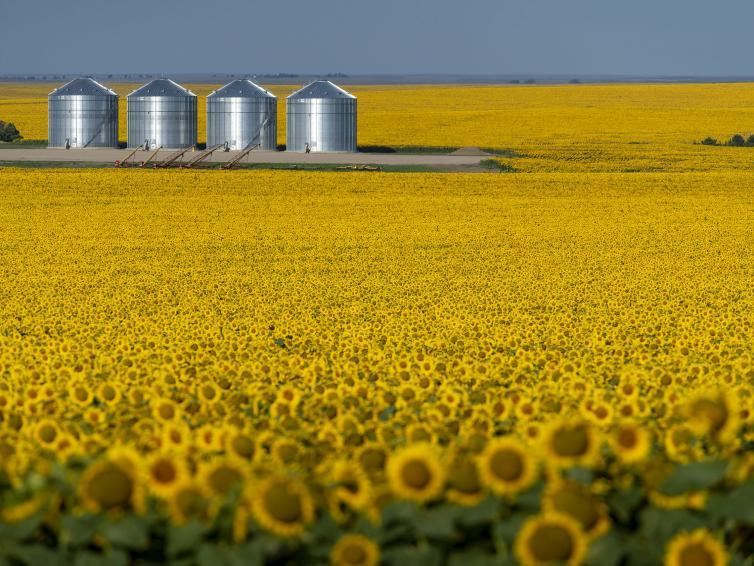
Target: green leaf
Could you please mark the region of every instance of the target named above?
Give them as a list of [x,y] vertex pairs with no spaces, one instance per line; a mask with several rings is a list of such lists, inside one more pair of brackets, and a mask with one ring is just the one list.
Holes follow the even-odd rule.
[[424,510],[417,516],[414,525],[417,531],[426,537],[433,539],[452,539],[457,533],[455,524],[459,514],[460,509],[456,506],[448,504]]
[[64,565],[67,559],[64,554],[40,545],[18,545],[11,550],[7,555],[22,563],[31,566],[41,565],[50,566]]
[[515,502],[516,507],[528,510],[535,511],[539,510],[541,506],[541,497],[543,489],[543,485],[540,481],[531,489],[518,495]]
[[594,472],[587,468],[578,467],[574,467],[569,469],[565,471],[565,476],[569,479],[588,486],[592,484],[594,480]]
[[382,520],[383,524],[387,525],[398,522],[413,523],[418,515],[419,509],[415,503],[409,502],[397,501],[389,504],[382,510]]
[[96,534],[102,521],[99,516],[91,515],[87,514],[82,516],[66,515],[61,518],[61,540],[64,545],[76,547],[88,545]]
[[74,566],[128,566],[129,562],[127,553],[119,550],[111,549],[102,553],[97,553],[89,551],[81,551],[77,553],[75,557]]
[[494,524],[492,530],[492,536],[498,543],[498,544],[502,542],[507,548],[511,548],[514,542],[516,536],[520,530],[523,524],[531,515],[527,513],[517,513],[501,521]]
[[643,495],[640,489],[636,487],[633,487],[628,489],[615,492],[611,494],[607,497],[607,504],[613,515],[617,518],[619,522],[625,524],[631,521],[643,499]]
[[707,511],[715,518],[721,520],[731,520],[744,522],[750,525],[754,525],[754,482],[749,482],[727,493],[723,494],[714,493],[709,496],[706,507]]
[[0,522],[0,539],[5,539],[17,541],[21,541],[31,538],[35,533],[41,524],[43,517],[43,513],[37,513],[21,521],[13,523],[4,523]]
[[147,523],[145,519],[139,516],[131,515],[114,522],[105,523],[101,529],[101,533],[104,538],[114,545],[132,549],[141,549],[146,548],[149,542],[149,531]]
[[309,532],[316,540],[328,542],[332,542],[339,538],[341,530],[339,525],[329,514],[325,514],[310,528]]
[[667,541],[680,531],[692,531],[705,525],[705,518],[697,514],[684,509],[663,509],[647,507],[640,514],[640,533],[649,544],[659,547],[663,547]]
[[169,557],[175,557],[196,548],[202,540],[205,530],[205,526],[197,521],[193,521],[185,525],[181,526],[172,525],[167,532],[167,545],[166,552]]
[[453,552],[448,559],[447,566],[511,566],[516,563],[511,559],[504,558],[496,555],[483,549],[475,548],[459,552]]
[[439,549],[429,546],[422,547],[408,546],[400,546],[387,549],[383,554],[385,564],[397,566],[440,566],[442,563],[442,555]]
[[620,535],[615,531],[611,531],[594,541],[590,545],[587,557],[586,564],[590,566],[618,566],[625,553],[624,546],[622,543]]
[[477,506],[460,509],[459,520],[462,525],[469,527],[478,526],[487,523],[492,523],[499,515],[501,510],[502,504],[501,500],[494,496],[490,495]]
[[230,564],[230,560],[226,550],[220,546],[204,543],[199,548],[196,557],[196,562],[198,566],[226,566]]
[[711,488],[722,480],[728,467],[728,463],[724,461],[705,461],[703,462],[695,462],[685,465],[677,467],[675,471],[665,480],[661,488],[662,493],[671,496],[678,496],[690,492],[703,490]]

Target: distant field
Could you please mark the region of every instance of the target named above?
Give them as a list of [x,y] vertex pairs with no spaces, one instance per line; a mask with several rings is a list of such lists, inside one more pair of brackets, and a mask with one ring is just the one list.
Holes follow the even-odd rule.
[[[698,146],[693,143],[709,135],[725,141],[735,132],[748,135],[754,127],[754,84],[736,84],[648,85],[472,86],[345,86],[359,97],[359,146],[483,147],[512,150],[523,157],[504,160],[520,171],[630,172],[738,170],[751,168],[753,149]],[[51,85],[1,84],[0,89],[0,120],[13,121],[27,139],[45,139],[47,135],[47,96]],[[275,85],[268,87],[279,97],[278,120],[278,143],[285,144],[285,97],[295,89],[295,85]],[[204,97],[218,85],[186,85],[199,95],[199,141],[204,142],[206,121]],[[121,139],[126,137],[126,96],[137,84],[111,84],[122,97],[120,117]]]

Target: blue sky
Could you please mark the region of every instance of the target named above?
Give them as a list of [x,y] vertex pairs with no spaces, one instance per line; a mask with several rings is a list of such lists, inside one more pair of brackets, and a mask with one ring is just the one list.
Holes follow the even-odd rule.
[[466,0],[311,0],[260,1],[252,0],[199,1],[193,0],[0,0],[3,33],[0,48],[0,74],[25,73],[267,73],[271,72],[371,74],[375,73],[536,74],[729,75],[754,75],[753,42],[754,3],[750,0]]

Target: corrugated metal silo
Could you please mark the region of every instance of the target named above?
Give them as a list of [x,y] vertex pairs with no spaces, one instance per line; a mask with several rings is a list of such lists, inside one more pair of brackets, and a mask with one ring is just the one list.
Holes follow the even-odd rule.
[[290,95],[287,99],[287,151],[304,152],[308,146],[312,152],[355,152],[357,148],[357,101],[355,97],[329,81],[315,81]]
[[207,148],[227,142],[231,150],[240,150],[252,143],[259,143],[262,150],[275,150],[277,146],[277,98],[271,93],[247,79],[233,81],[207,96]]
[[52,91],[48,96],[48,147],[59,148],[67,147],[74,148],[109,148],[118,147],[118,94],[90,78],[78,78]]
[[195,94],[169,79],[156,79],[128,94],[128,147],[137,148],[146,142],[149,148],[183,148],[197,144],[197,98]]

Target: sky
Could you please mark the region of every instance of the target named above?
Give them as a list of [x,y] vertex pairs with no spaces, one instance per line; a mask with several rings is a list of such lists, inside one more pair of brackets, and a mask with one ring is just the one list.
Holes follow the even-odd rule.
[[3,23],[0,45],[0,74],[206,73],[391,74],[513,74],[677,76],[754,76],[754,58],[751,54],[754,2],[750,0],[272,0],[265,2],[254,0],[0,0],[0,19]]

